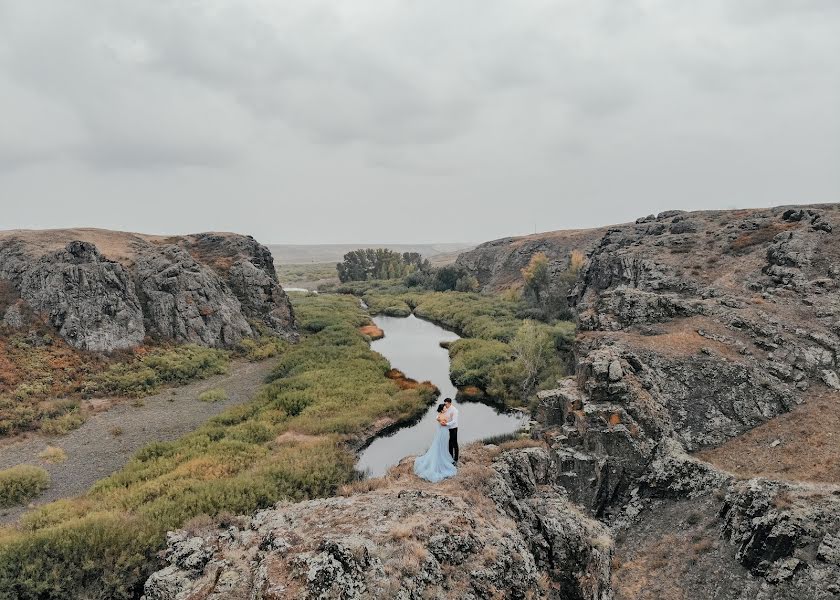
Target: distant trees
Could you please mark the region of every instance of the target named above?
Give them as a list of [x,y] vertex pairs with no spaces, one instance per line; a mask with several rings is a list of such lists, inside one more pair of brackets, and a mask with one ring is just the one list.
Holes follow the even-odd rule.
[[452,264],[433,269],[423,269],[413,272],[404,279],[406,287],[426,289],[438,291],[478,292],[481,286],[478,279],[462,266],[455,264]]
[[417,271],[431,271],[431,266],[428,260],[423,258],[419,253],[413,252],[398,253],[386,248],[369,248],[356,250],[346,253],[343,258],[343,262],[337,264],[337,268],[339,279],[343,283],[351,281],[363,281],[375,279],[399,279]]

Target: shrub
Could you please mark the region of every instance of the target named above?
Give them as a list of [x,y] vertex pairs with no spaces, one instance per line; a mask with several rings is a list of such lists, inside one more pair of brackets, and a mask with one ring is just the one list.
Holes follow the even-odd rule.
[[24,503],[37,496],[49,487],[50,481],[49,473],[41,467],[29,465],[19,465],[0,471],[0,507],[4,508]]
[[61,448],[53,446],[47,446],[44,450],[39,453],[38,457],[48,463],[53,464],[57,464],[66,461],[67,457],[66,452]]
[[40,430],[44,433],[50,435],[63,435],[79,427],[84,423],[85,419],[80,413],[67,413],[60,416],[46,419],[41,422]]
[[525,283],[525,290],[533,295],[536,305],[544,307],[545,300],[544,295],[547,291],[550,284],[549,263],[547,255],[541,251],[532,256],[527,266],[521,270],[522,277]]
[[464,338],[452,343],[449,349],[451,362],[450,367],[450,374],[453,384],[459,387],[472,386],[487,389],[491,379],[491,373],[494,367],[511,360],[511,351],[508,345],[500,341]]
[[198,396],[198,400],[204,402],[215,402],[224,401],[228,399],[228,394],[224,389],[220,388],[212,388],[201,392]]
[[237,353],[250,361],[255,362],[267,359],[281,354],[288,348],[288,344],[278,336],[264,333],[257,338],[244,338],[237,347]]
[[129,396],[142,396],[153,392],[165,383],[184,384],[191,380],[225,372],[229,361],[229,355],[225,351],[193,345],[186,345],[175,348],[156,350],[132,362],[113,364],[103,373],[96,377],[86,388],[87,392],[110,393]]

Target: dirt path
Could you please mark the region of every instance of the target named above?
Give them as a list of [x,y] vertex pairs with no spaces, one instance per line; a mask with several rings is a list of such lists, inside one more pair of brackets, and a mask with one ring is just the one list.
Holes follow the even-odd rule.
[[[93,415],[79,428],[63,436],[55,437],[32,435],[23,440],[0,447],[0,470],[22,463],[41,465],[49,471],[52,479],[51,487],[34,501],[36,505],[83,493],[96,481],[111,474],[126,464],[136,451],[150,442],[173,440],[195,429],[210,417],[219,413],[229,407],[249,400],[260,386],[276,361],[269,360],[258,363],[236,361],[231,364],[227,373],[166,390],[142,399],[142,404],[132,405],[131,400],[122,400],[109,410]],[[59,464],[48,464],[36,456],[50,444],[66,451],[67,460]],[[211,388],[222,388],[228,393],[228,400],[214,403],[202,402],[196,399],[201,392]],[[0,512],[0,524],[16,520],[28,507],[14,507]],[[122,432],[114,436],[117,427]]]

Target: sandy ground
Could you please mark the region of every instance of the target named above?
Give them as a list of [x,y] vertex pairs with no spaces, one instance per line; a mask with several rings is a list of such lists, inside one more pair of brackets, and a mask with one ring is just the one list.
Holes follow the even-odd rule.
[[[79,428],[63,436],[30,435],[24,439],[0,447],[0,470],[22,463],[44,466],[52,477],[51,487],[33,501],[32,506],[83,493],[96,481],[111,474],[126,464],[136,451],[151,442],[173,440],[195,429],[210,417],[219,413],[229,407],[249,400],[258,389],[276,361],[268,360],[257,363],[234,361],[226,374],[196,381],[181,387],[169,388],[155,395],[146,397],[135,403],[130,400],[121,400],[109,410],[93,415]],[[67,461],[59,464],[49,464],[37,457],[48,445],[62,448],[67,453]],[[211,388],[222,388],[228,393],[228,400],[214,403],[202,402],[196,399],[201,392]],[[29,507],[14,507],[0,511],[0,523],[13,522]],[[117,427],[121,432],[116,436]]]

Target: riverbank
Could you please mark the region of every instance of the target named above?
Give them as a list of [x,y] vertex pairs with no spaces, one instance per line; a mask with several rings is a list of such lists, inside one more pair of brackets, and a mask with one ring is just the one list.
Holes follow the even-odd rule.
[[[459,392],[450,379],[450,361],[448,351],[441,346],[455,343],[460,339],[458,335],[442,328],[427,320],[411,316],[405,317],[374,316],[375,325],[385,332],[384,338],[371,344],[372,349],[380,353],[394,366],[413,378],[430,381],[441,391],[441,397],[457,397]],[[436,428],[436,403],[432,403],[421,416],[395,425],[373,440],[360,454],[356,469],[370,477],[380,477],[406,456],[422,454],[427,448]],[[462,444],[490,437],[514,433],[522,426],[523,414],[510,412],[501,406],[488,403],[457,400],[460,416],[459,437]]]
[[557,380],[572,372],[574,360],[572,350],[575,328],[574,323],[566,321],[542,322],[528,318],[528,308],[522,302],[502,297],[475,293],[418,291],[391,292],[379,282],[358,282],[348,288],[361,297],[373,315],[404,317],[412,314],[462,337],[447,346],[451,362],[451,380],[460,389],[472,388],[470,396],[491,398],[507,408],[531,409],[535,391],[554,387]]

